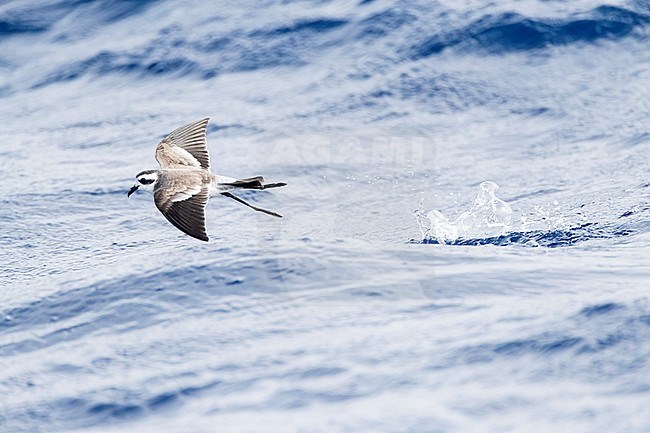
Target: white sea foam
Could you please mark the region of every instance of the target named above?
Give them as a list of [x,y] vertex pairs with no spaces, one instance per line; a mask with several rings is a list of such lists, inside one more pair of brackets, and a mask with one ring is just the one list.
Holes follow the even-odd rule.
[[470,210],[462,213],[453,223],[441,212],[437,210],[432,210],[425,214],[419,208],[415,213],[423,239],[428,240],[434,239],[441,243],[452,242],[459,238],[480,238],[498,236],[505,233],[511,227],[512,217],[512,210],[510,205],[496,196],[495,191],[499,188],[497,184],[489,181],[480,183],[480,189]]

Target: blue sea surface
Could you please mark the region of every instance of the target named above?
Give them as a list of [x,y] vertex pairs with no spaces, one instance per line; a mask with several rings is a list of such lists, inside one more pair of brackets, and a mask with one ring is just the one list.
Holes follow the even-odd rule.
[[[380,432],[441,433],[494,432],[648,433],[650,427],[650,4],[645,0],[325,0],[159,1],[15,0],[0,4],[0,432],[242,432]],[[243,193],[245,200],[285,215],[280,220],[255,212],[223,197],[212,197],[206,210],[210,244],[187,237],[167,222],[145,192],[126,197],[137,172],[155,168],[154,147],[172,129],[209,115],[208,140],[213,172],[236,177],[264,175],[269,182],[288,182],[287,188]],[[500,196],[513,209],[513,225],[501,235],[471,236],[444,245],[422,236],[413,211],[436,209],[453,219],[468,209],[482,181],[497,182]]]

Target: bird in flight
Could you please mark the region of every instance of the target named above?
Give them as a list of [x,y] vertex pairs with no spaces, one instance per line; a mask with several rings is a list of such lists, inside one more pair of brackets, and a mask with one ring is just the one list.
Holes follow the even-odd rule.
[[219,194],[230,198],[256,211],[280,218],[283,216],[275,212],[257,207],[232,194],[232,191],[247,189],[261,190],[285,186],[287,183],[266,183],[262,176],[238,179],[211,173],[209,156],[206,139],[206,129],[210,118],[206,118],[178,128],[165,137],[157,146],[155,156],[160,166],[159,170],[144,170],[136,175],[137,183],[131,187],[127,195],[129,197],[139,189],[152,191],[156,207],[171,224],[190,236],[203,241],[209,241],[205,226],[205,208],[210,197]]

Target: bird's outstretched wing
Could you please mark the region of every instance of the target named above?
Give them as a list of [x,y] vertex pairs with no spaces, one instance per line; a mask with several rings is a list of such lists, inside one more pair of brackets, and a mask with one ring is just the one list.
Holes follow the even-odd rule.
[[159,182],[154,192],[154,201],[156,206],[169,222],[182,231],[190,236],[203,241],[209,241],[207,234],[205,224],[205,210],[209,197],[209,186],[201,184],[200,179],[196,182],[189,182],[185,181],[181,182]]
[[210,162],[206,139],[206,130],[209,118],[203,119],[178,128],[165,137],[157,146],[155,156],[162,169],[178,167],[200,167],[209,170]]

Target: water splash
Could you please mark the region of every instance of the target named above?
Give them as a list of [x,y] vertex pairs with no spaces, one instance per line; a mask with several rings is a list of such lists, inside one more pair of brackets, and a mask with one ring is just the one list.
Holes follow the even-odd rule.
[[496,197],[495,192],[499,188],[497,183],[487,181],[481,183],[479,192],[470,210],[463,213],[453,222],[437,210],[432,210],[425,215],[422,210],[422,206],[414,213],[424,241],[434,239],[439,243],[453,242],[460,238],[479,238],[496,237],[504,234],[510,229],[512,220],[512,209],[506,202]]

